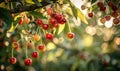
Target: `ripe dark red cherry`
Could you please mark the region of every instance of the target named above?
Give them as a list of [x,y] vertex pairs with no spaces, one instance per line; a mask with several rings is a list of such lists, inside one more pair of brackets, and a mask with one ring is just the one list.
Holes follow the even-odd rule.
[[112,7],[113,5],[113,4],[110,0],[108,3],[108,6]]
[[88,16],[92,18],[93,16],[93,12],[90,12],[89,14],[88,12]]
[[113,11],[115,11],[119,8],[115,5],[113,5],[112,8]]
[[114,18],[113,21],[114,24],[118,24],[120,22],[118,18]]
[[58,20],[62,19],[63,16],[60,14],[59,13],[56,17],[57,21]]
[[58,21],[56,19],[52,17],[52,18],[49,19],[49,23],[52,24],[54,24]]
[[37,51],[35,51],[31,53],[31,56],[34,58],[38,58],[39,54]]
[[27,66],[30,66],[32,63],[32,59],[31,58],[27,58],[24,60],[24,64]]
[[37,46],[38,49],[42,51],[43,49],[44,51],[45,46],[42,44],[41,44]]
[[114,12],[110,15],[112,15],[112,17],[117,17],[118,16],[118,12]]
[[46,39],[51,40],[53,39],[53,34],[51,33],[47,33],[46,35]]
[[103,5],[101,8],[100,6],[100,11],[105,11],[106,9],[105,5],[104,7]]
[[49,28],[49,25],[45,24],[43,24],[42,27],[45,31],[46,30]]
[[9,62],[12,64],[16,64],[16,58],[15,57],[11,57],[10,59],[9,57]]
[[101,2],[98,2],[97,5],[99,7],[101,7],[105,5]]
[[37,25],[42,25],[43,23],[44,22],[40,19],[38,17],[35,21]]
[[68,39],[73,39],[74,37],[74,33],[70,32],[68,32],[67,35]]
[[106,21],[108,21],[112,18],[110,17],[112,16],[108,15],[106,16],[105,17]]

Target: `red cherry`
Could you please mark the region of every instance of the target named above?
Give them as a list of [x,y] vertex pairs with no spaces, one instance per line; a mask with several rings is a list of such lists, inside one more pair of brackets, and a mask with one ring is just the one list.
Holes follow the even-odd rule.
[[119,8],[115,5],[113,5],[112,8],[113,11],[115,11]]
[[57,14],[55,13],[51,15],[51,17],[56,18],[57,16]]
[[118,16],[118,12],[113,12],[112,15],[112,17],[117,17]]
[[101,2],[98,2],[97,5],[99,7],[103,7],[105,5]]
[[101,8],[100,6],[100,11],[105,11],[106,9],[105,5],[104,7],[103,5]]
[[23,24],[23,18],[21,18],[18,23],[19,25]]
[[9,62],[12,64],[16,64],[16,58],[15,57],[11,57],[10,59],[9,57]]
[[53,39],[53,34],[51,33],[47,33],[46,35],[46,39],[51,40]]
[[57,21],[58,20],[62,19],[62,15],[60,14],[59,13],[56,17]]
[[68,32],[67,35],[68,39],[70,39],[74,38],[74,33],[70,32]]
[[60,27],[59,26],[59,25],[60,24],[56,23],[52,25],[56,28]]
[[93,12],[89,13],[88,12],[88,16],[92,18],[93,16]]
[[65,18],[61,18],[63,19],[58,20],[58,23],[62,24],[66,23],[66,19]]
[[24,60],[24,64],[27,66],[30,66],[32,63],[32,59],[31,58],[27,58]]
[[39,54],[37,51],[35,51],[31,53],[31,56],[34,58],[38,58]]
[[49,25],[45,24],[43,24],[42,27],[45,31],[46,30],[49,28]]
[[42,44],[41,44],[36,47],[40,50],[44,50],[45,46]]
[[108,6],[112,7],[113,5],[113,4],[110,0],[108,3]]
[[110,17],[112,16],[108,15],[104,17],[106,18],[105,19],[108,21],[112,18]]
[[40,19],[38,18],[35,20],[36,24],[41,25],[43,24],[43,21]]
[[52,17],[52,18],[49,19],[49,23],[52,24],[54,24],[58,21],[56,19]]
[[52,15],[52,12],[53,14],[52,8],[47,8],[47,10],[46,10],[48,15]]
[[118,18],[114,18],[113,21],[114,24],[118,24],[120,22]]

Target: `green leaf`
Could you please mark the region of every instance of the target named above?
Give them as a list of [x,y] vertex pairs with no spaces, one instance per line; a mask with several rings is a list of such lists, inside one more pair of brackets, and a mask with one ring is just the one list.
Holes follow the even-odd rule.
[[88,22],[86,18],[82,12],[77,8],[77,13],[78,11],[77,15],[81,20],[83,22],[87,24],[88,24]]
[[18,25],[18,23],[17,25],[18,21],[22,18],[18,17],[20,18],[16,18],[18,19],[14,21],[11,26],[9,30],[7,31],[9,32],[13,32]]
[[88,23],[84,15],[81,11],[79,11],[81,10],[76,7],[75,7],[74,3],[73,5],[71,1],[70,4],[70,5],[73,13],[76,19],[77,19],[78,16],[81,20],[83,22],[87,24],[88,24]]
[[11,16],[10,17],[10,12],[7,10],[3,8],[0,8],[0,18],[7,24],[7,28],[8,30],[11,26],[13,20]]
[[60,25],[58,29],[58,34],[57,32],[58,35],[64,30],[65,26],[65,24],[61,24],[63,25]]
[[45,15],[44,17],[42,13],[41,15],[39,12],[32,11],[28,13],[32,14],[34,17],[40,17],[38,18],[46,19]]
[[74,6],[72,2],[69,2],[70,4],[71,9],[76,19],[77,19],[77,10],[75,6]]
[[42,6],[42,4],[38,2],[40,1],[37,0],[31,0],[38,6]]

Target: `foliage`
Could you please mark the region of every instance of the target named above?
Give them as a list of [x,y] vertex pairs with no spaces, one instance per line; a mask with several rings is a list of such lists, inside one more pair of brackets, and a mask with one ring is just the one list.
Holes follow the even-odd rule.
[[[98,0],[75,0],[61,0],[1,0],[0,3],[0,58],[0,66],[1,66],[0,70],[15,71],[70,71],[102,71],[100,70],[107,71],[116,71],[120,70],[120,52],[119,54],[120,48],[120,14],[120,1],[118,0],[103,0],[99,2]],[[32,64],[31,66],[27,66],[24,62],[26,58],[31,58],[32,60]],[[14,65],[10,61],[10,57],[14,57],[18,60],[17,61]],[[35,51],[39,53],[39,55],[31,54]],[[34,58],[34,57],[38,57],[39,58]],[[111,2],[112,4],[109,3]]]

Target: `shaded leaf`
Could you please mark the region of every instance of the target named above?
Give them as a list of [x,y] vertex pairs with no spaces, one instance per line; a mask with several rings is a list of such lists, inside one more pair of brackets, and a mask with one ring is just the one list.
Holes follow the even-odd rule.
[[0,7],[2,8],[6,8],[5,2],[1,2],[3,3],[0,3]]
[[46,19],[45,15],[44,17],[43,14],[38,13],[40,12],[30,11],[32,12],[28,12],[31,14],[36,17],[37,17],[41,18]]
[[13,20],[11,16],[10,17],[10,12],[7,10],[3,8],[0,8],[0,18],[7,24],[7,28],[8,30],[11,26]]
[[38,6],[42,6],[42,4],[38,2],[40,1],[38,0],[31,0]]
[[96,2],[98,0],[92,0],[92,4]]

